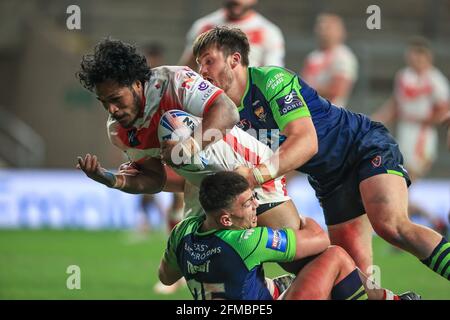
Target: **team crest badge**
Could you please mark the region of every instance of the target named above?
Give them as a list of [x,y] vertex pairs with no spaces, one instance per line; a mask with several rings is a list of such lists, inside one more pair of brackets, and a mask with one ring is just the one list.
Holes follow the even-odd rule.
[[371,160],[372,165],[376,168],[380,166],[381,164],[382,159],[381,156],[378,155]]
[[259,121],[261,121],[265,122],[266,120],[267,113],[265,111],[264,113],[264,108],[263,106],[259,106],[254,110],[254,114],[255,114]]

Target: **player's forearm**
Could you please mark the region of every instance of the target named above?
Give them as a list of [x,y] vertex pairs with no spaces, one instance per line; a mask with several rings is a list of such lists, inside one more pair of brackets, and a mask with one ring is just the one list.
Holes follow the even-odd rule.
[[163,190],[165,183],[165,178],[160,175],[150,175],[143,173],[139,173],[138,175],[134,176],[119,174],[115,174],[115,182],[112,188],[115,188],[127,193],[134,194],[153,194],[161,192]]
[[197,143],[202,146],[202,150],[209,144],[224,138],[228,130],[232,129],[239,121],[239,114],[236,105],[225,94],[221,94],[213,103],[208,112],[204,114],[202,126],[200,126],[194,131],[193,136]]
[[163,259],[160,264],[159,270],[158,273],[159,280],[165,285],[171,285],[178,281],[182,276],[179,271],[174,270],[168,265],[164,259]]
[[315,131],[313,131],[305,135],[299,136],[295,135],[289,136],[287,138],[270,159],[257,166],[254,171],[256,181],[260,184],[283,175],[302,166],[312,158],[318,152],[318,143]]
[[299,259],[318,254],[322,252],[327,249],[330,244],[329,238],[327,234],[314,220],[310,218],[306,218],[304,224],[302,225],[302,229],[296,231],[297,247],[295,259]]

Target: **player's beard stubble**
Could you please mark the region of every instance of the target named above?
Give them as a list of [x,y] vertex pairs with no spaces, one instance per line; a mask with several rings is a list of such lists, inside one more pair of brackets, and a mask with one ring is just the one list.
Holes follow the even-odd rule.
[[141,107],[143,103],[142,99],[139,95],[135,90],[134,88],[130,88],[131,91],[133,96],[133,101],[130,112],[128,116],[131,120],[126,123],[120,123],[120,124],[123,128],[127,129],[131,128],[139,117],[141,109]]

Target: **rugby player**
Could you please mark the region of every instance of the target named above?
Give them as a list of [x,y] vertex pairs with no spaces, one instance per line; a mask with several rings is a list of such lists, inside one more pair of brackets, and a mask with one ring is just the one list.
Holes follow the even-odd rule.
[[407,172],[403,167],[403,158],[396,142],[381,123],[371,121],[367,116],[339,108],[322,98],[295,73],[280,67],[248,67],[249,44],[245,34],[241,30],[225,27],[217,27],[200,35],[194,44],[193,51],[199,65],[200,74],[217,86],[223,89],[238,107],[241,121],[239,126],[245,130],[254,129],[258,135],[268,133],[272,129],[279,129],[279,137],[268,137],[281,144],[273,158],[250,169],[241,167],[238,171],[247,178],[251,187],[260,185],[292,170],[297,170],[306,174],[322,206],[332,245],[338,245],[345,249],[363,271],[368,271],[372,263],[372,228],[386,241],[414,255],[435,272],[446,278],[450,279],[450,245],[446,239],[433,230],[411,222],[408,216],[408,187],[410,180]]
[[303,64],[303,69],[301,73],[302,78],[317,91],[319,95],[325,98],[337,106],[343,107],[347,105],[347,101],[351,93],[353,86],[357,79],[358,73],[358,62],[352,51],[344,42],[346,35],[346,31],[343,20],[340,16],[329,13],[322,13],[317,16],[314,30],[318,42],[319,48],[309,53]]
[[[168,286],[184,276],[194,299],[246,299],[259,300],[284,299],[339,299],[362,300],[368,297],[354,262],[344,250],[337,246],[329,246],[329,240],[326,234],[314,220],[306,218],[300,229],[276,229],[268,227],[257,227],[257,211],[258,203],[246,179],[237,173],[224,171],[203,178],[200,189],[200,202],[206,212],[205,216],[187,218],[181,222],[172,230],[165,253],[160,263],[159,274],[160,281]],[[263,262],[285,262],[318,254],[318,256],[301,270],[290,287],[284,292],[280,285],[270,286],[264,275]],[[407,298],[418,297],[409,293]]]
[[[241,165],[252,167],[263,159],[267,160],[272,154],[269,148],[235,126],[231,131],[233,122],[237,122],[237,109],[233,102],[218,88],[187,67],[174,67],[164,66],[152,69],[148,68],[143,57],[136,52],[134,47],[115,40],[105,40],[97,46],[93,55],[87,55],[83,59],[78,77],[83,85],[90,90],[94,90],[109,115],[107,127],[109,138],[114,145],[124,151],[132,162],[126,164],[115,174],[102,168],[96,156],[88,154],[78,158],[78,167],[84,171],[88,177],[109,187],[116,188],[129,193],[156,193],[162,191],[181,191],[179,182],[166,181],[165,169],[161,157],[165,155],[166,163],[173,166],[172,150],[179,142],[170,140],[162,144],[158,139],[157,130],[162,115],[169,110],[184,110],[198,117],[202,117],[201,126],[196,127],[191,137],[180,142],[188,158],[203,150],[203,155],[212,165],[200,168],[201,163],[193,170],[176,170],[189,181],[184,186],[191,189],[186,192],[192,200],[187,206],[187,210],[194,209],[190,214],[198,214],[202,213],[194,185],[198,186],[204,175],[215,171],[232,170]],[[259,213],[267,212],[269,216],[277,215],[281,224],[299,228],[300,219],[295,206],[286,193],[284,177],[265,183],[258,191],[262,205]],[[202,134],[214,127],[220,135],[213,143]],[[233,115],[223,120],[228,111]],[[231,158],[224,158],[222,154],[231,154]]]
[[399,145],[405,160],[405,166],[410,176],[413,181],[426,175],[437,157],[438,147],[438,135],[437,128],[449,110],[450,97],[448,80],[433,64],[433,54],[427,40],[420,38],[415,38],[410,41],[405,53],[406,67],[397,73],[393,95],[373,117],[387,125],[393,122],[397,123],[397,137]]

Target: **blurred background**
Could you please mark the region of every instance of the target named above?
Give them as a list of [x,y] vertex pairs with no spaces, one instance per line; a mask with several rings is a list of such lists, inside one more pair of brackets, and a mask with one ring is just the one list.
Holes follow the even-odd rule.
[[[185,287],[173,295],[155,294],[156,271],[167,240],[165,217],[171,201],[171,194],[160,194],[150,201],[96,184],[74,169],[77,155],[94,152],[106,168],[117,168],[125,159],[110,143],[106,134],[106,114],[94,95],[83,89],[74,76],[82,55],[91,51],[96,43],[108,35],[135,44],[140,48],[160,55],[163,64],[177,65],[186,45],[186,34],[195,20],[221,7],[222,0],[178,0],[92,1],[30,0],[24,1],[0,0],[0,299],[178,299],[191,298]],[[286,52],[285,67],[301,73],[309,53],[318,47],[314,28],[317,16],[326,11],[341,16],[347,30],[346,44],[353,52],[358,62],[355,80],[347,105],[348,109],[370,115],[377,111],[392,94],[396,72],[405,67],[405,50],[411,36],[426,36],[434,53],[434,64],[448,79],[450,75],[450,0],[417,0],[377,1],[381,11],[381,30],[369,30],[366,25],[369,15],[366,11],[373,1],[359,0],[335,1],[260,0],[255,9],[278,26],[284,35]],[[447,282],[425,268],[413,258],[390,247],[379,239],[375,239],[375,263],[381,267],[381,283],[395,291],[414,290],[429,299],[450,299],[450,288]],[[427,212],[414,219],[447,233],[450,206],[450,153],[447,146],[445,125],[436,125],[439,139],[436,159],[430,169],[411,189],[411,198]],[[323,224],[321,210],[303,176],[291,177],[289,189],[300,211],[317,219]],[[82,277],[80,290],[69,290],[66,286],[68,265],[80,265]],[[81,11],[81,30],[68,30],[66,21],[70,15],[66,11],[69,5],[78,5]],[[144,215],[148,226],[144,231],[138,230]],[[272,265],[268,274],[277,274],[281,271]],[[395,132],[395,123],[389,128]]]

